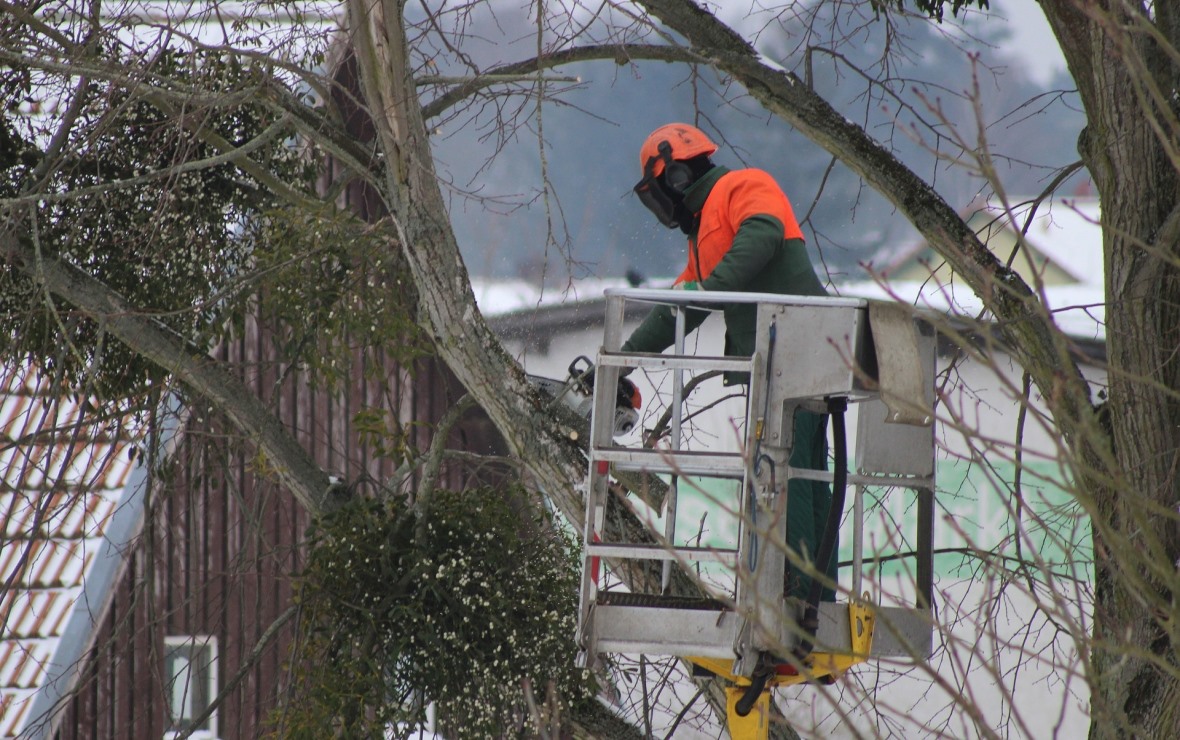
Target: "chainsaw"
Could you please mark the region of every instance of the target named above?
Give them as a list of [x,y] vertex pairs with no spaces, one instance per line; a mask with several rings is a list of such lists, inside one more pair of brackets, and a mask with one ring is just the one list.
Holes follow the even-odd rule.
[[[569,366],[567,379],[563,380],[528,374],[528,381],[558,402],[562,403],[583,418],[590,420],[593,408],[594,364],[585,356],[577,356]],[[638,422],[642,398],[637,386],[625,377],[620,377],[617,386],[611,436],[620,436],[632,431]]]

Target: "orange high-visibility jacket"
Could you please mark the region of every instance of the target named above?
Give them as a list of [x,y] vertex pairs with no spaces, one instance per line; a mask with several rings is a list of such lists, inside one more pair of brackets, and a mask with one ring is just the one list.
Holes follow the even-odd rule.
[[[755,217],[772,217],[782,225],[782,240],[803,239],[803,235],[787,197],[768,173],[758,169],[745,169],[737,171],[722,171],[711,186],[699,194],[694,186],[686,197],[686,206],[693,211],[693,201],[705,196],[699,208],[699,219],[695,236],[689,239],[688,263],[677,282],[704,282],[729,251],[740,228],[746,220]],[[709,178],[707,174],[698,185],[707,186]],[[742,286],[732,286],[724,289],[743,290]]]
[[[685,208],[700,216],[689,239],[687,264],[676,282],[697,284],[700,289],[821,296],[827,294],[813,270],[800,229],[786,195],[768,173],[754,168],[732,171],[717,165],[692,185],[685,194]],[[667,308],[654,310],[622,347],[627,352],[659,352],[671,345],[674,337],[674,319]],[[747,304],[726,306],[726,355],[748,355],[753,352],[757,307]],[[706,318],[706,312],[690,311],[686,316],[687,331],[693,331]]]

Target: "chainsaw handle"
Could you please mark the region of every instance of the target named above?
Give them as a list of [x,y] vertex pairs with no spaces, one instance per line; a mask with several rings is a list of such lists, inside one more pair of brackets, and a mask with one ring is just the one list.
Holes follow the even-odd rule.
[[[593,362],[585,355],[578,355],[570,364],[568,368],[569,373],[567,382],[569,383],[586,395],[592,395],[596,368]],[[580,368],[578,363],[584,363],[584,368]]]
[[[568,373],[571,378],[579,379],[586,375],[594,370],[594,364],[586,355],[579,355],[572,361],[568,367]],[[585,362],[585,369],[579,369],[579,362]]]

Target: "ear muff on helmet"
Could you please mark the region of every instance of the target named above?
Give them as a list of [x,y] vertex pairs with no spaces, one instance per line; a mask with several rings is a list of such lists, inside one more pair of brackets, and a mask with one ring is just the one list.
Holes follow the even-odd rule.
[[667,188],[677,195],[683,195],[694,180],[693,173],[690,167],[686,164],[673,159],[671,145],[666,141],[662,141],[658,146],[659,154],[664,163],[663,174],[663,181]]
[[695,180],[694,170],[686,161],[705,155],[716,153],[717,147],[702,131],[688,124],[674,123],[659,127],[648,136],[641,149],[641,166],[643,170],[643,177],[633,189],[641,202],[655,215],[662,225],[672,229],[680,226],[676,213],[679,199]]

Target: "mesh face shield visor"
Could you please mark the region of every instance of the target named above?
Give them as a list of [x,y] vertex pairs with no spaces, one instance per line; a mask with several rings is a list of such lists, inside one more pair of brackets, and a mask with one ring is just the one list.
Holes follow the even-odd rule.
[[654,214],[661,224],[669,229],[680,226],[674,214],[675,205],[671,198],[666,194],[657,179],[646,175],[634,188],[634,191],[643,205]]
[[659,149],[660,156],[653,156],[649,158],[644,167],[644,176],[633,188],[640,201],[647,209],[653,213],[662,225],[670,229],[678,227],[679,223],[675,215],[675,203],[658,178],[654,173],[656,163],[662,159],[669,163],[671,162],[671,149],[667,142],[661,142]]

